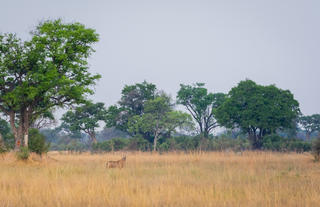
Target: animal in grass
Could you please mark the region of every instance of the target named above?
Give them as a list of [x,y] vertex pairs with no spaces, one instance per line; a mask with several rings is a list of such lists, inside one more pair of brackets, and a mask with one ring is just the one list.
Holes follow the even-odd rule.
[[125,166],[126,160],[126,155],[124,156],[119,160],[115,161],[107,161],[106,166],[108,168],[123,168]]

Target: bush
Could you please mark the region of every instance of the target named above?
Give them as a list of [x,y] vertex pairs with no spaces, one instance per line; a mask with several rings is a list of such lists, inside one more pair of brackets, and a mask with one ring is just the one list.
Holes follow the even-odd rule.
[[311,143],[301,140],[296,139],[292,139],[280,137],[280,136],[275,134],[271,134],[264,137],[262,141],[262,148],[266,150],[279,151],[288,151],[303,152],[310,151],[311,149]]
[[145,139],[139,136],[135,137],[129,139],[128,148],[130,150],[147,151],[151,149],[151,147],[150,142],[149,142]]
[[166,152],[170,150],[170,148],[169,143],[165,142],[163,143],[159,145],[158,145],[157,149],[158,147],[157,151],[158,150],[161,152]]
[[317,161],[320,161],[320,137],[319,137],[315,139],[312,146],[312,152],[314,156],[315,160],[315,161],[319,162]]
[[113,148],[113,150],[118,151],[118,150],[122,150],[126,147],[128,146],[129,142],[129,140],[125,138],[114,138],[110,140],[112,144]]
[[30,129],[29,132],[29,141],[28,146],[30,151],[33,152],[38,153],[36,154],[42,155],[43,153],[47,153],[49,149],[50,145],[51,144],[46,144],[44,135],[40,134],[39,130],[35,129]]
[[251,147],[249,140],[244,138],[229,138],[224,136],[220,136],[222,137],[219,137],[212,139],[212,143],[211,150],[226,150],[241,151],[250,149],[250,145]]
[[28,147],[21,147],[20,149],[16,154],[17,158],[20,160],[27,160],[30,154]]
[[[171,138],[175,140],[175,149],[180,150],[184,150],[186,151],[191,150],[195,150],[197,149],[199,144],[198,141],[198,140],[191,136],[181,136],[177,137]],[[171,143],[173,143],[172,141]]]
[[291,151],[294,151],[300,153],[310,151],[312,147],[310,142],[307,142],[302,140],[292,139],[293,140],[288,139],[290,140],[288,149]]
[[92,151],[95,152],[107,151],[111,151],[112,149],[112,144],[110,140],[101,142],[93,143],[92,146]]
[[266,135],[262,140],[262,149],[276,151],[284,151],[286,148],[287,143],[286,142],[285,138],[283,138],[276,134]]
[[7,152],[7,148],[3,145],[0,144],[0,154]]

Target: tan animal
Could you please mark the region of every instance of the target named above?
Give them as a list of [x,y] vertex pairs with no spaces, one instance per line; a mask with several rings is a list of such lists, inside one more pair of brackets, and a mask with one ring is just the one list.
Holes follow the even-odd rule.
[[126,162],[126,156],[124,156],[124,157],[117,161],[109,161],[106,163],[106,167],[109,168],[123,168]]

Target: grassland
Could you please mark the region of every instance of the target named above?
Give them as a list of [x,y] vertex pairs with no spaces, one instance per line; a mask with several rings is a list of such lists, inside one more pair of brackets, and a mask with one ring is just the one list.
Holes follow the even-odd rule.
[[122,169],[105,169],[106,160],[115,160],[121,158],[121,153],[97,154],[92,155],[88,153],[73,155],[67,154],[51,153],[40,161],[30,161],[26,162],[16,161],[13,154],[8,154],[0,158],[0,206],[30,206],[34,207],[51,206],[75,207],[86,206],[98,207],[115,206],[206,206],[311,206],[320,206],[320,164],[314,163],[310,154],[258,152],[245,152],[240,154],[231,152],[188,153],[153,154],[136,152],[127,154],[127,166]]

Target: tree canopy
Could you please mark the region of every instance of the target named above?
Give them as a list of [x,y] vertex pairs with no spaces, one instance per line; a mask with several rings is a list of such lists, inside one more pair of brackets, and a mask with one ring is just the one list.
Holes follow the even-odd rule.
[[0,35],[0,111],[10,118],[10,123],[16,142],[16,149],[24,136],[24,144],[28,146],[28,130],[35,118],[57,107],[81,103],[84,101],[86,96],[93,93],[92,87],[100,76],[91,74],[88,70],[87,58],[94,52],[92,45],[98,41],[98,35],[93,29],[89,29],[79,23],[64,23],[60,20],[46,21],[40,23],[32,33],[32,38],[28,41],[22,41],[13,34],[8,34]]
[[259,85],[250,80],[241,81],[241,82],[229,92],[225,102],[219,107],[217,109],[215,113],[219,123],[227,128],[238,127],[247,132],[254,148],[259,148],[261,143],[261,139],[267,134],[275,133],[278,128],[291,128],[293,120],[297,118],[300,112],[299,107],[299,103],[294,98],[292,93],[288,90],[282,90],[273,85],[265,86]]
[[92,143],[96,143],[97,142],[96,137],[96,130],[99,126],[99,121],[105,121],[106,117],[106,110],[104,106],[104,103],[96,103],[96,104],[89,102],[87,102],[87,103],[81,106],[75,108],[74,110],[66,112],[61,119],[63,122],[61,125],[63,128],[68,130],[69,132],[74,133],[80,132],[82,131],[89,135],[90,139]]
[[306,116],[302,116],[299,118],[299,122],[302,127],[306,133],[307,140],[308,139],[309,139],[311,134],[316,131],[319,131],[320,133],[320,114],[312,114],[314,115]]
[[153,139],[153,150],[156,151],[157,147],[158,140],[161,135],[169,134],[175,131],[177,127],[182,127],[186,125],[191,124],[191,118],[188,114],[178,111],[174,111],[172,107],[173,106],[170,102],[170,98],[166,96],[162,95],[152,100],[147,101],[145,105],[145,113],[141,115],[136,115],[130,118],[128,124],[129,130],[130,132],[139,134],[143,133],[147,133],[151,135]]
[[137,83],[133,85],[125,85],[122,91],[122,95],[120,100],[117,105],[113,105],[108,108],[107,119],[106,119],[108,127],[115,127],[130,134],[132,131],[128,131],[128,120],[132,117],[136,115],[142,115],[144,112],[144,107],[146,102],[153,99],[157,96],[157,92],[156,85],[145,81],[141,83]]
[[194,85],[185,85],[181,84],[177,96],[177,103],[184,105],[198,125],[201,135],[207,138],[212,129],[218,126],[215,117],[214,112],[218,106],[219,106],[223,103],[225,98],[225,94],[221,93],[208,93],[208,90],[205,88],[203,83],[197,83]]

